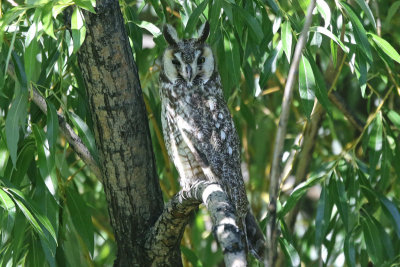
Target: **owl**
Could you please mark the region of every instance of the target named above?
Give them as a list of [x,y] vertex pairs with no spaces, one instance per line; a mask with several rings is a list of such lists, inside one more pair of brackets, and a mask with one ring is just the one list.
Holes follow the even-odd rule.
[[[246,233],[245,219],[248,214],[252,215],[249,211],[249,204],[241,171],[240,148],[239,139],[230,113],[224,98],[219,74],[216,65],[216,61],[210,46],[205,43],[210,31],[208,21],[200,27],[197,38],[180,40],[176,31],[170,24],[164,27],[163,34],[169,46],[165,50],[162,57],[160,77],[160,94],[162,109],[161,117],[164,137],[167,150],[178,171],[180,178],[180,184],[183,189],[189,189],[191,185],[200,180],[216,182],[223,188],[236,210],[236,214],[239,218],[244,232]],[[254,215],[251,220],[255,222]]]

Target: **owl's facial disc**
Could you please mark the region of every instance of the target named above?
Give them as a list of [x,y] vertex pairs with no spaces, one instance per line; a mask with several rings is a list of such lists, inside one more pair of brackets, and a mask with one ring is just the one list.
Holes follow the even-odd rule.
[[206,44],[201,47],[197,47],[193,49],[171,49],[167,49],[164,55],[164,70],[166,75],[170,81],[174,83],[180,80],[185,82],[190,85],[195,81],[198,83],[206,83],[210,78],[214,70],[214,60],[213,55],[211,50]]

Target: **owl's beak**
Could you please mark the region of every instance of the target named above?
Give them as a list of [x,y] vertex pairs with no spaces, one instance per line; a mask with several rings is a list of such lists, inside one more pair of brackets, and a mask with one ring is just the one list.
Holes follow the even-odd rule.
[[187,77],[189,81],[191,81],[193,73],[192,70],[192,68],[188,63],[185,68]]

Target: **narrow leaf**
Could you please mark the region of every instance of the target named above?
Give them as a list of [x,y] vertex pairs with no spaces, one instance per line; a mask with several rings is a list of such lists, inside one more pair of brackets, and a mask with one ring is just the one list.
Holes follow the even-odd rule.
[[92,5],[92,1],[90,0],[75,0],[73,1],[77,4],[76,5],[93,13],[95,13],[94,7]]
[[7,144],[14,167],[16,166],[17,158],[17,152],[19,137],[19,132],[21,127],[24,127],[27,111],[28,92],[24,90],[20,90],[12,101],[10,110],[8,112],[5,124],[5,129],[7,141]]
[[383,251],[382,242],[379,235],[379,232],[372,220],[370,219],[368,215],[361,220],[361,224],[365,242],[367,248],[368,254],[374,264],[375,265],[380,266],[383,260]]
[[309,178],[304,182],[299,184],[293,191],[279,212],[279,217],[282,218],[296,205],[299,200],[307,191],[310,188],[316,184],[324,178],[326,173],[325,173],[318,175],[314,175]]
[[332,174],[329,185],[330,192],[330,196],[335,204],[337,208],[344,225],[346,232],[349,232],[350,225],[349,224],[349,220],[348,216],[349,216],[348,208],[347,197],[342,180],[336,175]]
[[46,133],[49,145],[49,149],[52,157],[54,158],[55,157],[55,153],[57,138],[58,137],[59,125],[57,112],[54,106],[50,101],[46,101],[47,103],[47,133]]
[[347,53],[349,52],[349,48],[344,45],[343,42],[330,31],[328,29],[318,26],[312,26],[314,27],[310,27],[310,31],[313,32],[318,32],[327,36],[328,37],[340,46],[345,53]]
[[388,111],[387,115],[389,119],[394,125],[395,126],[400,130],[400,116],[397,112],[393,110],[389,110],[389,113]]
[[400,213],[398,208],[394,203],[384,196],[380,196],[379,198],[382,205],[383,210],[387,211],[385,212],[390,216],[388,216],[391,220],[396,233],[399,239],[400,239]]
[[202,14],[206,7],[209,1],[208,0],[204,0],[201,4],[199,4],[190,16],[190,17],[186,26],[185,31],[186,34],[192,34],[196,26],[200,16]]
[[78,234],[81,236],[87,247],[92,256],[93,255],[94,249],[94,231],[91,219],[91,216],[86,204],[79,194],[75,189],[68,187],[66,191],[67,197],[67,207],[70,212],[72,221]]
[[289,63],[291,62],[292,44],[292,40],[291,25],[289,20],[287,21],[285,21],[281,26],[281,34],[283,49],[284,50]]
[[355,241],[351,240],[351,233],[348,233],[346,236],[344,243],[344,250],[345,258],[347,265],[351,267],[355,267],[356,265],[356,260],[355,251],[354,242]]
[[397,62],[400,63],[400,56],[398,52],[393,48],[391,44],[379,36],[372,33],[368,33],[372,38],[377,45],[384,51],[384,53]]
[[57,39],[54,34],[53,24],[52,13],[53,1],[49,2],[49,4],[48,2],[42,10],[42,18],[43,28],[46,33],[54,39]]
[[368,19],[372,24],[375,30],[376,30],[376,22],[373,15],[371,10],[367,4],[365,0],[355,0],[357,3],[362,9],[365,13],[368,18]]
[[73,12],[71,18],[71,27],[73,43],[73,53],[77,52],[83,43],[85,39],[86,33],[86,28],[82,15],[79,8],[76,7]]
[[356,14],[351,7],[351,6],[344,2],[340,2],[340,3],[345,10],[352,24],[354,33],[354,37],[360,49],[365,55],[369,61],[370,62],[372,62],[372,54],[370,49],[370,45],[367,38],[366,32],[359,18]]
[[300,266],[300,257],[298,253],[291,243],[289,243],[286,239],[280,238],[278,239],[279,243],[282,250],[286,257],[285,257],[289,266]]
[[382,115],[379,111],[374,121],[370,126],[368,130],[369,131],[369,135],[368,146],[370,153],[369,152],[370,173],[370,177],[371,179],[375,179],[375,175],[378,163],[380,159],[382,153],[383,141],[383,134]]
[[91,131],[87,125],[80,117],[75,114],[71,112],[72,113],[69,113],[71,121],[72,121],[73,125],[77,128],[79,135],[82,139],[82,140],[85,145],[89,150],[96,161],[98,160],[98,156],[96,147],[94,137]]
[[308,119],[310,119],[310,115],[312,111],[314,105],[315,93],[315,87],[316,87],[314,75],[308,59],[303,55],[301,58],[299,65],[299,91],[302,105],[304,113]]
[[315,222],[315,244],[318,249],[321,245],[326,235],[326,231],[328,227],[332,209],[332,205],[331,205],[329,196],[328,195],[328,191],[325,185],[322,188],[319,201],[318,201],[316,217]]

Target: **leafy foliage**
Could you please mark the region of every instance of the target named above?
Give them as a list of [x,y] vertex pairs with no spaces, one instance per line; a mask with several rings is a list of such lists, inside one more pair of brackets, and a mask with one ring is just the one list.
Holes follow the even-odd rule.
[[[325,266],[367,266],[370,261],[376,266],[392,266],[400,263],[400,167],[399,52],[399,2],[357,0],[352,3],[318,0],[307,43],[300,62],[297,92],[294,96],[281,168],[288,169],[281,186],[279,215],[281,231],[279,242],[286,266],[312,265],[321,262]],[[77,64],[77,52],[85,39],[86,29],[83,12],[94,12],[93,0],[36,1],[2,1],[0,17],[0,230],[0,265],[55,266],[111,266],[115,255],[114,239],[107,217],[107,205],[101,184],[70,147],[58,126],[58,112],[66,117],[95,158],[97,154],[93,136],[83,79]],[[126,0],[120,2],[129,38],[138,68],[147,109],[160,181],[166,201],[178,190],[177,174],[167,157],[160,130],[160,106],[158,91],[159,58],[166,45],[160,30],[165,22],[175,25],[181,37],[192,37],[201,23],[208,19],[211,26],[209,43],[216,55],[226,98],[234,118],[242,143],[243,170],[251,203],[255,213],[266,222],[270,165],[274,137],[279,119],[283,90],[297,38],[302,28],[308,1],[292,1],[258,0],[134,1]],[[223,257],[212,236],[209,216],[201,209],[185,234],[182,244],[184,263],[196,266],[217,266]],[[307,126],[312,124],[318,109],[327,112],[318,126],[318,135],[311,142],[314,152],[307,158],[298,157],[303,148],[300,141],[308,138]],[[47,99],[47,116],[32,102],[31,88],[35,88]],[[350,108],[348,112],[327,98],[335,93],[341,95],[345,104]],[[63,12],[68,7],[73,8],[71,21],[66,21]],[[364,122],[360,132],[348,114]],[[297,173],[306,164],[310,173],[304,178]]]

